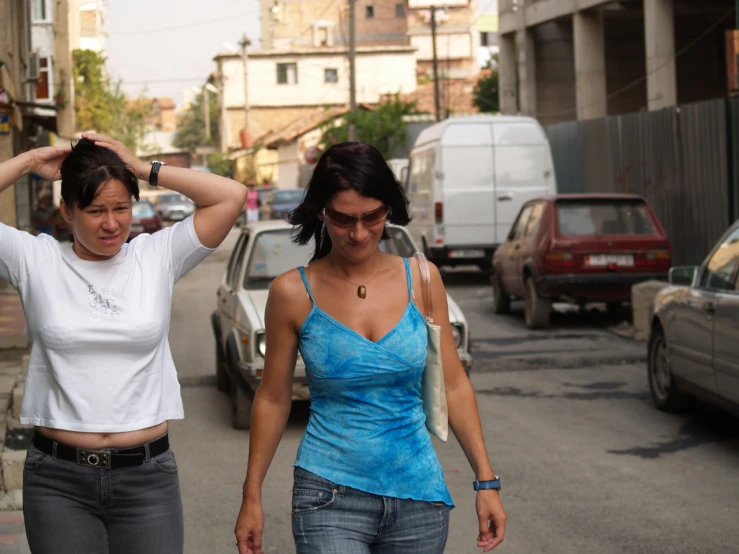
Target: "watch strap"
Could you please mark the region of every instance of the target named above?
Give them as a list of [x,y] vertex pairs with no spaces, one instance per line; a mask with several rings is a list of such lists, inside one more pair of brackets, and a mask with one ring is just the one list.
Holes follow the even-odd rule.
[[477,480],[473,482],[473,488],[475,491],[484,490],[501,490],[501,484],[500,479],[497,475],[494,480],[478,481]]
[[155,187],[158,186],[158,175],[161,167],[166,164],[162,162],[158,161],[151,161],[151,169],[148,181],[150,185]]

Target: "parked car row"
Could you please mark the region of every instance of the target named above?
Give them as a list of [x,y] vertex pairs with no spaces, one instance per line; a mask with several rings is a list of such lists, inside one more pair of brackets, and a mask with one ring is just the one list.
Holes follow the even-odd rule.
[[[250,428],[251,408],[253,395],[263,376],[266,345],[264,318],[269,286],[276,277],[286,271],[308,263],[311,257],[311,247],[296,245],[292,240],[292,227],[285,221],[274,220],[252,223],[243,228],[228,262],[218,291],[216,308],[212,314],[211,321],[216,343],[215,364],[218,390],[231,392],[233,412],[233,427]],[[469,327],[463,313],[451,297],[447,296],[450,320],[460,359],[468,372],[471,366]],[[387,225],[389,239],[381,243],[380,248],[389,253],[404,257],[411,257],[418,250],[408,231],[402,227]],[[305,400],[309,398],[303,361],[298,357],[293,383],[293,400]]]

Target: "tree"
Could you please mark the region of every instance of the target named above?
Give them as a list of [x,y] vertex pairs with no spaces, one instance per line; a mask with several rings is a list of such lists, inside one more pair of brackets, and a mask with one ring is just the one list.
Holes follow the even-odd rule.
[[211,138],[206,140],[205,125],[204,96],[202,92],[195,97],[195,99],[184,113],[183,113],[178,121],[177,132],[175,137],[174,144],[177,148],[181,148],[191,153],[195,153],[197,148],[201,146],[211,146],[216,144],[216,140],[219,135],[219,119],[218,115],[219,111],[218,100],[215,95],[208,95],[209,99],[210,120],[211,128]]
[[495,57],[489,60],[474,88],[474,98],[473,102],[480,112],[499,112],[499,84],[497,64],[497,60]]
[[229,159],[229,152],[216,152],[208,156],[207,163],[209,169],[212,173],[230,178],[234,177],[233,161]]
[[152,103],[141,96],[133,100],[128,98],[123,91],[120,80],[112,84],[105,73],[106,58],[93,50],[74,50],[73,55],[73,73],[75,81],[75,107],[78,129],[85,131],[92,130],[109,135],[125,144],[132,152],[136,152],[144,137],[148,120],[152,114]]
[[406,124],[403,120],[403,116],[416,113],[416,107],[415,103],[404,102],[396,95],[381,102],[375,110],[368,111],[360,110],[353,115],[349,112],[338,125],[334,119],[323,126],[320,144],[324,148],[347,141],[349,136],[349,123],[353,121],[355,125],[357,140],[371,145],[377,148],[386,159],[391,158],[398,148],[406,145]]

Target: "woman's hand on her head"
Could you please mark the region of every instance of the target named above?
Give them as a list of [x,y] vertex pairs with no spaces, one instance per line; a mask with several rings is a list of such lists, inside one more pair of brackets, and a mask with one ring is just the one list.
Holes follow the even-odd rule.
[[127,166],[133,171],[137,178],[143,180],[147,180],[149,176],[150,167],[147,163],[140,160],[133,155],[124,144],[105,135],[94,133],[83,133],[83,137],[88,140],[92,141],[97,145],[108,149],[116,153]]
[[476,501],[476,509],[479,521],[479,534],[477,538],[477,546],[483,548],[483,552],[488,552],[498,546],[504,539],[507,517],[500,498],[499,492],[495,490],[478,491]]
[[49,181],[55,181],[61,179],[60,169],[63,161],[71,151],[71,147],[43,147],[32,150],[28,152],[31,161],[30,163],[29,172],[40,176]]
[[264,550],[262,544],[262,540],[264,524],[264,517],[261,502],[244,500],[237,520],[235,530],[236,542],[239,554],[264,554]]

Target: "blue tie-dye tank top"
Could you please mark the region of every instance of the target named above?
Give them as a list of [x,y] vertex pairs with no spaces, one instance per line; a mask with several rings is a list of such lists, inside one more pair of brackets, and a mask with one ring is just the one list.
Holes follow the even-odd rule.
[[375,343],[329,316],[316,305],[304,269],[299,270],[313,306],[299,332],[299,348],[305,364],[311,398],[311,408],[308,426],[300,444],[295,465],[336,483],[374,494],[396,498],[443,502],[453,507],[452,499],[444,481],[444,475],[426,428],[421,396],[421,382],[425,364],[428,335],[424,319],[412,301],[412,282],[408,258],[404,259],[409,295],[408,307],[395,327]]

